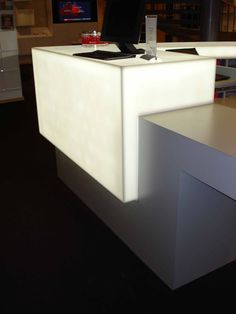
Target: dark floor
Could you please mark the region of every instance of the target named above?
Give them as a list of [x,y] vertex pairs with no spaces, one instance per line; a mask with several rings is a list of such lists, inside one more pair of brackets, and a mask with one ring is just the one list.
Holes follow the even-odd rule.
[[57,179],[53,146],[39,134],[38,129],[32,69],[31,65],[23,65],[21,69],[25,102],[0,104],[0,137],[1,141],[0,170],[0,284],[1,291],[0,298],[0,313],[17,313],[13,309],[15,305],[31,313],[46,313],[50,309],[52,314],[61,309],[66,313],[145,313],[156,313],[163,296],[185,295],[189,293],[204,292],[211,290],[236,290],[236,263],[232,263],[174,292],[170,290],[78,199],[61,181]]

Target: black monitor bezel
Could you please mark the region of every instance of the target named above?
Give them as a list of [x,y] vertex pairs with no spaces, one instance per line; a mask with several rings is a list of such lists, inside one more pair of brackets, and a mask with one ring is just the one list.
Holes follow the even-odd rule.
[[[112,4],[113,1],[119,1],[119,0],[108,0],[106,5],[103,22],[101,33],[101,40],[103,41],[112,42],[127,43],[134,44],[138,44],[140,39],[141,34],[141,30],[142,24],[144,20],[145,6],[146,0],[136,0],[134,1],[138,6],[137,18],[136,25],[134,25],[134,30],[132,36],[125,36],[123,33],[121,38],[121,36],[116,36],[109,34],[109,24],[111,16],[110,17],[110,12]],[[120,0],[120,2],[125,6],[126,1],[132,1],[130,0]]]

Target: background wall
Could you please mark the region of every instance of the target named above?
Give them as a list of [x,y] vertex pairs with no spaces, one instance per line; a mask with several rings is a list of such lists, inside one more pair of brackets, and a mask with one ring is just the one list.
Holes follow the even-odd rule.
[[[32,10],[34,11],[34,18],[35,22],[34,25],[16,25],[18,36],[19,56],[26,56],[31,54],[31,48],[39,46],[68,45],[74,44],[80,41],[81,33],[85,31],[101,31],[103,20],[104,12],[107,0],[97,0],[97,22],[92,22],[88,23],[86,22],[63,24],[53,24],[52,11],[52,0],[39,0],[17,1],[15,0],[15,14],[17,18],[17,10],[21,9]],[[157,41],[161,42],[165,41],[165,33],[160,30],[157,30]],[[151,12],[152,14],[156,14],[156,12]]]
[[97,23],[71,23],[69,24],[52,24],[52,35],[45,37],[24,37],[18,38],[19,55],[27,55],[31,54],[31,47],[42,46],[65,45],[70,45],[79,40],[81,32],[91,30],[97,30]]
[[[75,44],[74,43],[80,41],[80,36],[83,31],[88,31],[97,30],[98,22],[91,22],[65,23],[53,24],[52,9],[52,0],[38,0],[18,1],[14,0],[14,6],[17,34],[18,39],[19,53],[20,56],[27,55],[31,55],[31,47],[42,46],[65,45]],[[97,0],[98,14],[98,21],[100,21],[103,14],[104,6],[104,0]]]

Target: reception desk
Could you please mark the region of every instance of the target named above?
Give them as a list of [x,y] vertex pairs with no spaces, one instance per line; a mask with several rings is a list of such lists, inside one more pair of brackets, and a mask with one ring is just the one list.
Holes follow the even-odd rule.
[[[209,103],[213,102],[214,92],[215,68],[215,60],[211,58],[159,51],[157,60],[146,61],[138,56],[136,58],[111,61],[102,61],[72,56],[76,51],[85,51],[89,49],[78,46],[65,47],[33,48],[33,61],[40,132],[58,148],[124,203],[138,199],[138,117],[141,115]],[[116,49],[112,45],[102,49]]]
[[[235,163],[236,151],[232,137],[236,115],[233,109],[213,104],[216,60],[208,56],[200,56],[180,54],[158,50],[158,60],[145,61],[138,56],[133,59],[110,61],[90,60],[72,56],[74,52],[90,50],[79,46],[33,48],[33,62],[40,133],[56,146],[58,176],[114,231],[168,286],[174,289],[195,279],[235,259],[236,218],[235,191],[236,170]],[[110,45],[103,49],[116,49]],[[225,128],[224,133],[218,130]],[[227,146],[226,141],[232,139]]]

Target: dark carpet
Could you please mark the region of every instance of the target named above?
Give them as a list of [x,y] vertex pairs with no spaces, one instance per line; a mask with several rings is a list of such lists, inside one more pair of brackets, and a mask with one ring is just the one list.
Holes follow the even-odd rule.
[[169,297],[205,292],[211,290],[236,290],[236,263],[232,263],[173,292],[160,281],[94,214],[57,178],[54,151],[54,147],[40,135],[38,129],[33,76],[31,65],[21,65],[24,101],[0,105],[0,137],[1,141],[0,168],[0,284],[1,291],[0,298],[0,312],[4,314],[9,313],[16,313],[21,309],[30,313],[42,313],[62,311],[66,313],[145,313],[157,313],[164,296]]

